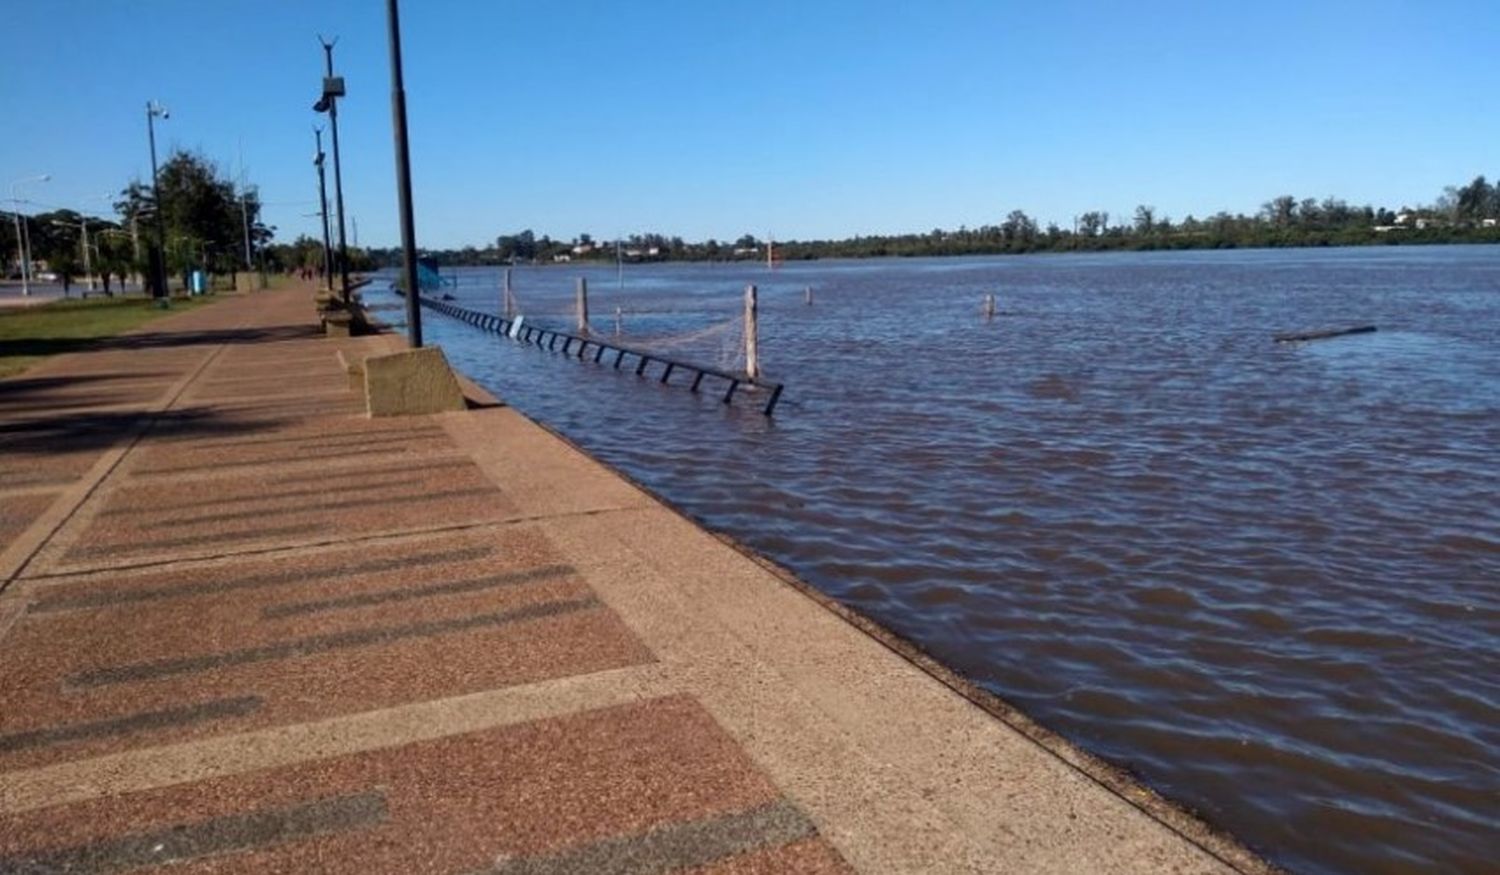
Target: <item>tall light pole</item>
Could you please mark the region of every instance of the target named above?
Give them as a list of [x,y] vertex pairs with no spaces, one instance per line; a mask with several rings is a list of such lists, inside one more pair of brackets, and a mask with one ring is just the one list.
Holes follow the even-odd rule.
[[84,268],[87,279],[89,292],[96,291],[95,278],[93,272],[89,251],[88,224],[88,217],[80,217],[81,241],[83,249]]
[[422,347],[421,313],[419,300],[420,290],[417,273],[417,255],[414,228],[406,111],[400,40],[399,12],[397,0],[387,0],[389,46],[392,84],[392,110],[401,233],[403,251],[409,345],[414,348]]
[[42,174],[36,176],[24,178],[11,183],[11,190],[19,256],[22,275],[23,296],[30,296],[30,256],[28,235],[23,227],[23,220],[20,209],[19,189],[21,185],[31,182],[46,182],[50,180],[50,174]]
[[165,119],[169,118],[168,108],[152,100],[147,102],[146,106],[153,181],[152,188],[155,211],[156,241],[156,252],[152,267],[153,281],[153,297],[162,298],[167,297],[165,255],[165,239],[162,203],[159,194],[159,185],[154,133],[154,120],[158,117]]
[[250,228],[248,218],[248,189],[244,187],[242,180],[241,197],[240,195],[244,240],[244,247],[245,269],[247,273],[254,270],[252,258]]
[[333,263],[326,187],[325,156],[321,143],[322,128],[314,128],[317,145],[317,149],[314,161],[318,173],[320,196],[320,212],[324,252],[323,272],[326,290],[331,292],[333,288]]
[[[80,215],[79,224],[81,235],[81,244],[84,268],[89,292],[96,291],[89,248],[88,229],[88,217]],[[53,224],[60,227],[71,227],[70,223],[54,219]],[[65,288],[65,297],[68,295]]]
[[334,77],[332,55],[336,41],[326,41],[320,35],[319,40],[325,52],[326,69],[321,99],[313,106],[315,111],[322,112],[326,111],[329,115],[333,149],[335,184],[335,196],[338,221],[338,255],[337,260],[341,283],[340,291],[343,302],[348,305],[350,301],[344,209],[341,181],[341,168],[337,116],[337,100],[345,95],[345,86],[342,77]]

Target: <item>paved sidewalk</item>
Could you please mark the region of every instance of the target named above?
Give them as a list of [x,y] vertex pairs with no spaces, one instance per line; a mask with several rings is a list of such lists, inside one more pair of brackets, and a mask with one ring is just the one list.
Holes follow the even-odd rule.
[[0,816],[0,872],[437,872],[1260,872],[1253,856],[1021,720],[1003,721],[805,593],[508,408],[496,405],[441,416],[368,420],[334,353],[395,348],[396,337],[331,340],[316,334],[309,290],[243,295],[155,323],[96,351],[57,358],[0,385]]

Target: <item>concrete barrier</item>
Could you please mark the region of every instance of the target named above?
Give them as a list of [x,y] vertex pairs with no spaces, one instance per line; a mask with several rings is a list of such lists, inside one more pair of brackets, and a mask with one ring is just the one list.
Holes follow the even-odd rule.
[[370,356],[363,361],[365,393],[368,415],[374,417],[420,415],[466,409],[466,404],[460,386],[440,348],[425,347],[383,355]]
[[266,284],[264,275],[258,272],[239,271],[234,274],[234,285],[235,291],[244,293],[249,292],[266,290]]

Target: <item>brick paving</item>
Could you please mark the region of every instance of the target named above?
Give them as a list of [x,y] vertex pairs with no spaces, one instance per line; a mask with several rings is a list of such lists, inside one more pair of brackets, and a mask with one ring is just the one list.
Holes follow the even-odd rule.
[[1107,788],[1082,755],[1006,724],[768,571],[501,404],[441,416],[368,420],[334,353],[398,349],[399,338],[326,339],[315,332],[308,290],[233,296],[82,353],[49,360],[0,388],[0,872],[470,872],[1259,871],[1257,859],[1157,800]]

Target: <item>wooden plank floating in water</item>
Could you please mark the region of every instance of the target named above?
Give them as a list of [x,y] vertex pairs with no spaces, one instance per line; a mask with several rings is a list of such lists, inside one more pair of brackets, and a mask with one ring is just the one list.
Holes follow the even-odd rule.
[[1365,325],[1341,329],[1335,329],[1298,333],[1287,333],[1274,335],[1274,342],[1281,343],[1298,342],[1358,334],[1377,332],[1377,325]]
[[580,345],[572,355],[581,360],[589,344],[595,345],[594,363],[598,363],[606,350],[615,352],[614,368],[618,370],[626,357],[633,356],[637,359],[636,375],[642,375],[651,363],[658,362],[666,366],[659,381],[666,384],[674,370],[681,369],[695,373],[690,390],[696,393],[705,377],[717,378],[729,384],[722,401],[726,404],[731,403],[740,385],[769,390],[770,395],[762,411],[764,415],[771,416],[782,395],[784,384],[767,382],[709,367],[673,360],[617,344],[523,324],[521,316],[512,319],[465,309],[443,300],[419,297],[419,304],[479,328],[556,352],[558,340],[564,341],[562,353],[567,354],[574,341]]

